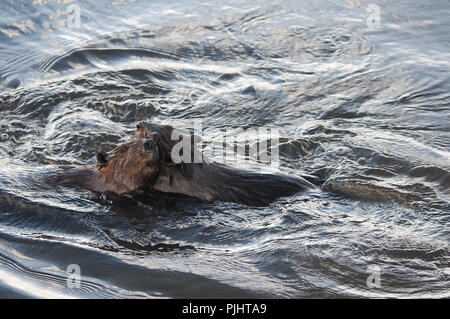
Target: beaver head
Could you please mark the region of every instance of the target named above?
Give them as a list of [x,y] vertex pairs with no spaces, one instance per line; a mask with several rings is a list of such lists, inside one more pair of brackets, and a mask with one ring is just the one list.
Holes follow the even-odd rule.
[[96,167],[103,181],[117,193],[124,193],[129,192],[149,183],[157,177],[160,167],[160,156],[158,148],[154,140],[146,138],[140,138],[120,145],[112,151],[108,153],[98,153]]
[[[181,174],[188,180],[192,180],[194,166],[203,166],[203,163],[198,161],[192,163],[192,159],[203,159],[203,155],[200,149],[197,148],[195,143],[192,143],[199,138],[190,134],[188,131],[175,129],[171,126],[167,125],[161,125],[145,122],[140,122],[136,127],[135,138],[152,138],[156,143],[158,145],[160,157],[160,175],[168,177],[171,184],[173,181],[173,174]],[[190,144],[187,149],[191,151],[190,157],[188,157],[188,161],[180,160],[173,161],[173,154],[174,146],[182,140],[185,147],[187,142],[192,144]],[[176,151],[182,158],[186,149],[181,148]]]
[[[189,131],[176,129],[169,125],[161,125],[145,122],[140,122],[136,127],[135,138],[153,138],[158,145],[162,162],[166,164],[173,165],[174,163],[172,160],[174,146],[181,141],[183,141],[182,146],[176,149],[177,155],[182,156],[185,150],[183,148],[191,152],[190,156],[186,156],[188,161],[181,160],[185,163],[190,163],[194,158],[201,161],[197,161],[194,163],[200,163],[203,158],[200,142],[200,137],[189,133]],[[176,162],[181,163],[178,159]]]
[[172,126],[166,125],[161,125],[145,122],[140,122],[136,127],[135,137],[139,139],[140,138],[152,138],[156,142],[159,147],[160,152],[161,160],[166,163],[171,163],[171,151],[173,147],[178,141],[171,139],[173,130],[174,130]]

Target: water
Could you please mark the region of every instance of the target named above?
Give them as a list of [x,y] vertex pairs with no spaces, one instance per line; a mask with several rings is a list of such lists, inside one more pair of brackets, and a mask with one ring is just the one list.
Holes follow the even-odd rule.
[[[278,2],[208,1],[39,1],[1,1],[0,6],[0,241],[0,297],[278,297],[449,297],[450,109],[450,34],[448,1],[387,3],[379,1],[296,1]],[[284,143],[280,152],[280,169],[289,174],[316,174],[326,181],[322,188],[283,198],[268,207],[258,208],[219,202],[208,204],[165,198],[138,200],[110,198],[85,191],[53,188],[35,184],[33,177],[52,170],[55,164],[91,164],[97,151],[107,151],[130,138],[138,121],[147,120],[183,127],[195,119],[201,119],[205,129],[268,127],[279,129]],[[71,270],[74,264],[81,268],[81,286],[70,288]],[[205,135],[206,142],[214,141],[215,135]]]

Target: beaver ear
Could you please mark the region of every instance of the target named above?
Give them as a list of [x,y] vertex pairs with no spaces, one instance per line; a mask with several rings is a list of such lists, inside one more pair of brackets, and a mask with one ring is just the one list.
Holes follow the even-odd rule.
[[106,157],[104,153],[99,152],[99,153],[96,154],[97,165],[101,168],[107,165],[107,162]]

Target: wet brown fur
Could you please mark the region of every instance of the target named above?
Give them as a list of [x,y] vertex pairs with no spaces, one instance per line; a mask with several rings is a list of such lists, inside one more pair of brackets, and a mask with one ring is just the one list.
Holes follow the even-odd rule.
[[127,193],[145,185],[151,184],[153,180],[157,177],[160,169],[160,160],[158,147],[152,139],[136,139],[122,144],[107,154],[100,153],[97,157],[100,161],[93,165],[73,166],[63,167],[49,178],[49,182],[64,186],[79,187],[89,189],[96,192],[113,192],[119,194]]
[[[171,139],[174,128],[167,125],[160,125],[144,122],[137,124],[135,138],[153,138],[157,144],[161,155],[160,172],[151,186],[156,190],[162,192],[183,194],[208,201],[218,200],[236,202],[250,205],[261,206],[269,203],[282,196],[288,196],[305,189],[315,186],[303,178],[279,174],[266,174],[234,168],[229,166],[213,162],[203,157],[200,151],[194,148],[193,152],[199,152],[197,157],[202,159],[201,163],[183,163],[175,164],[171,158],[171,150],[179,142]],[[189,135],[183,138],[191,138],[191,142],[193,137]]]

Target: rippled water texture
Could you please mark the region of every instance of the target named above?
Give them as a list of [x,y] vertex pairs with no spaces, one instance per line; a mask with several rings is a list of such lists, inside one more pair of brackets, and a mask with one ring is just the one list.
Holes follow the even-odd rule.
[[[10,1],[0,1],[0,297],[253,297],[449,297],[450,95],[449,1],[306,1],[268,2],[122,1]],[[279,129],[282,136],[280,170],[293,175],[316,174],[325,181],[321,188],[280,199],[268,207],[257,208],[221,202],[206,204],[170,198],[118,199],[83,191],[37,185],[32,177],[46,174],[57,165],[92,163],[97,151],[106,151],[131,138],[137,121],[146,120],[184,128],[195,119],[201,119],[205,129],[272,127]],[[82,282],[79,288],[67,286],[68,265],[80,265]],[[370,20],[375,8],[380,8],[380,20]],[[204,142],[213,142],[217,136],[205,134]],[[381,285],[366,285],[374,278],[378,276]],[[78,8],[81,15],[79,22],[72,15]]]

